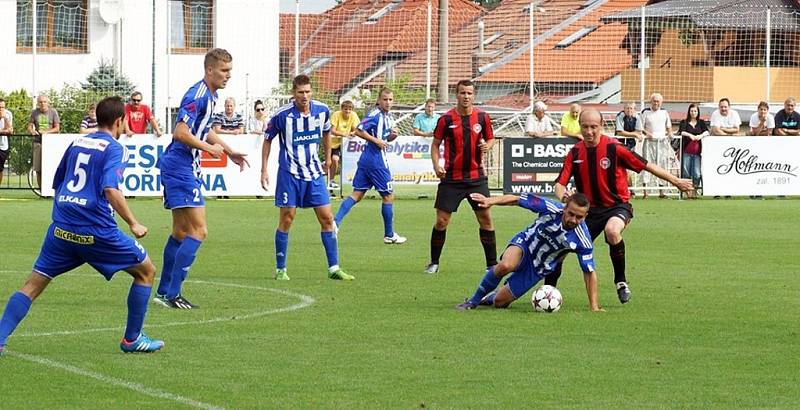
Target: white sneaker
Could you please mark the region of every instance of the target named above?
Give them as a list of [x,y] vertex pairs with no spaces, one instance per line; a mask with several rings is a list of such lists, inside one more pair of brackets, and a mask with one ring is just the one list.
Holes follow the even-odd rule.
[[401,236],[395,232],[392,237],[384,237],[384,243],[387,244],[401,244],[406,242],[408,238]]
[[336,183],[332,181],[331,181],[328,186],[329,189],[338,189],[339,187],[340,186]]

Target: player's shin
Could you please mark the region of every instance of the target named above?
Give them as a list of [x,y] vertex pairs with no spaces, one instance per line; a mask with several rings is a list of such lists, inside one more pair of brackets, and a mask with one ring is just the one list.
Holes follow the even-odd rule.
[[21,292],[16,292],[9,298],[0,323],[0,348],[4,347],[8,338],[27,314],[32,303],[31,299],[28,296]]
[[625,251],[625,244],[623,239],[620,242],[614,245],[609,244],[609,252],[614,271],[614,283],[627,282],[625,270],[626,270]]
[[384,236],[390,238],[394,236],[393,221],[393,203],[383,203],[381,207],[381,212],[383,220],[384,226]]
[[485,274],[481,282],[476,290],[474,294],[470,299],[470,302],[476,305],[480,304],[481,300],[490,292],[494,290],[499,284],[502,278],[495,275],[495,267],[493,266],[487,269]]
[[167,294],[167,298],[171,300],[175,298],[181,294],[181,287],[196,257],[198,249],[199,249],[203,241],[187,235],[177,250],[173,268],[171,272],[171,280]]
[[432,230],[430,243],[431,249],[431,263],[438,264],[446,238],[446,230],[438,230],[434,227]]
[[289,233],[278,230],[276,230],[275,235],[276,268],[279,269],[285,269],[288,249],[289,237]]
[[480,240],[484,250],[485,258],[487,267],[496,265],[497,261],[496,238],[495,231],[489,230],[479,229],[479,234]]
[[563,261],[559,261],[552,273],[545,276],[544,280],[544,284],[550,286],[557,287],[557,283],[562,273],[562,269]]
[[163,255],[163,262],[161,274],[157,291],[157,295],[167,295],[171,281],[171,275],[175,260],[176,254],[182,242],[177,240],[171,235],[170,235],[165,245]]
[[125,330],[124,339],[129,342],[135,341],[141,332],[146,314],[148,302],[152,288],[149,286],[145,286],[134,282],[129,291],[127,302],[128,312],[126,329]]
[[337,225],[341,226],[343,220],[357,202],[351,197],[347,197],[342,203],[334,219]]
[[329,268],[337,267],[339,263],[338,258],[338,244],[336,236],[334,232],[326,232],[321,232],[321,237],[322,241],[325,251]]

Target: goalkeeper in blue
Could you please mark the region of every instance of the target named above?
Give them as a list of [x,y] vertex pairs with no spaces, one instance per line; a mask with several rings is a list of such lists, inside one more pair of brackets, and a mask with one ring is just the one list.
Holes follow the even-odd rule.
[[123,352],[154,352],[164,347],[163,341],[150,339],[142,330],[155,273],[155,268],[143,247],[135,240],[122,232],[115,221],[115,212],[125,221],[136,239],[147,235],[148,228],[139,223],[130,209],[120,188],[127,159],[125,148],[116,140],[124,129],[124,102],[118,97],[108,97],[99,102],[96,108],[98,132],[77,138],[67,149],[55,173],[53,185],[55,192],[52,214],[52,222],[47,231],[42,247],[31,274],[22,288],[9,298],[0,323],[0,354],[4,348],[8,338],[27,314],[33,301],[43,292],[51,280],[86,263],[92,266],[109,281],[118,270],[126,270],[134,279],[127,298],[127,324],[120,346]]
[[[514,301],[522,296],[546,276],[551,273],[560,261],[569,253],[574,252],[584,273],[584,279],[591,311],[600,311],[597,294],[597,276],[594,268],[592,239],[584,221],[589,212],[589,200],[582,194],[576,193],[568,197],[564,204],[533,195],[524,194],[520,196],[508,195],[497,197],[486,197],[481,194],[473,193],[470,198],[477,202],[480,207],[488,208],[494,205],[518,205],[539,214],[534,222],[512,238],[497,265],[489,267],[473,296],[456,306],[456,310],[470,310],[482,305],[492,305],[497,308],[506,308]],[[495,292],[502,279],[511,274],[504,285]]]

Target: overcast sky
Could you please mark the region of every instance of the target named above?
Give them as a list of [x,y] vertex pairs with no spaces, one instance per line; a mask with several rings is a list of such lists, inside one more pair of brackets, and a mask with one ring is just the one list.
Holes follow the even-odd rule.
[[[320,13],[332,7],[337,4],[335,0],[300,0],[300,7],[301,13]],[[295,10],[295,0],[280,0],[280,12],[285,13],[293,13]]]

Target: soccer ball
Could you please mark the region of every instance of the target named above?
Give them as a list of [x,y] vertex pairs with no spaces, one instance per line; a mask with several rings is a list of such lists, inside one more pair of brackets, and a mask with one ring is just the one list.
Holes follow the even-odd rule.
[[551,313],[558,311],[561,307],[563,300],[560,291],[555,287],[547,285],[544,285],[533,292],[531,302],[535,311]]

